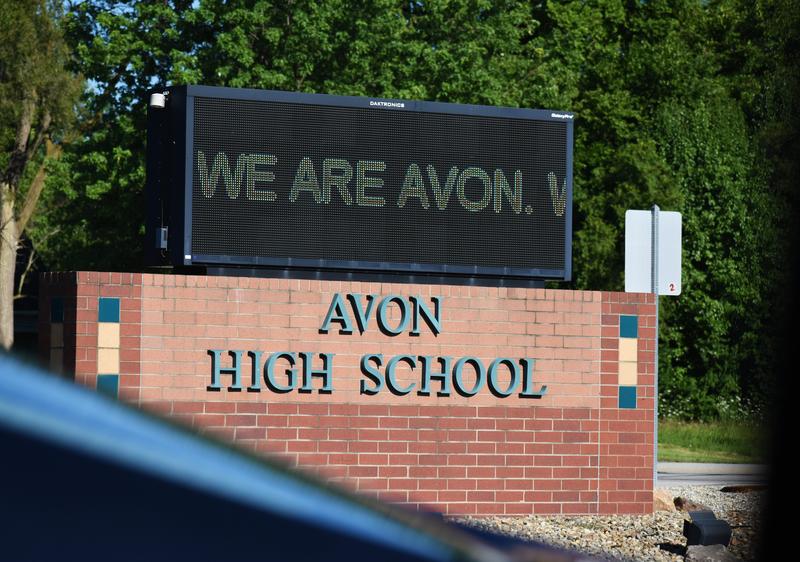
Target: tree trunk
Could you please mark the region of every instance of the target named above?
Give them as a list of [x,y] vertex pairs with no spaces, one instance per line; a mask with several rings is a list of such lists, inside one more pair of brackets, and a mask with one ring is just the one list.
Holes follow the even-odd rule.
[[[0,347],[9,351],[14,342],[14,287],[17,251],[21,231],[15,215],[15,208],[19,184],[31,156],[47,132],[45,128],[41,129],[33,146],[29,144],[33,121],[36,110],[35,93],[30,91],[23,99],[21,114],[17,126],[14,147],[0,182],[0,203],[2,207],[0,214]],[[26,205],[29,209],[29,218],[43,186],[34,184],[32,192],[27,195],[34,197],[32,205]],[[49,113],[44,120],[44,124],[49,128],[50,118]],[[44,180],[42,167],[41,174],[37,174],[37,179]]]
[[[35,105],[32,95],[27,95],[22,102],[22,110],[17,126],[14,147],[11,153],[3,178],[2,194],[4,198],[3,202],[6,203],[6,195],[10,194],[11,198],[12,210],[18,186],[30,156],[27,150],[35,111]],[[4,218],[3,227],[7,224]]]
[[2,200],[2,210],[0,214],[0,345],[4,350],[9,350],[13,344],[14,336],[14,281],[17,249],[19,237],[14,216],[14,202],[10,185],[3,183],[0,193]]

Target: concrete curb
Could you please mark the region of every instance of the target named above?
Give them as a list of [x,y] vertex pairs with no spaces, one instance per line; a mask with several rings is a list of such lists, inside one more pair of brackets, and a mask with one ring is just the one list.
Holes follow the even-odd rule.
[[767,465],[759,464],[736,464],[714,463],[689,463],[667,462],[658,462],[658,472],[662,474],[693,474],[716,475],[765,475],[768,471]]

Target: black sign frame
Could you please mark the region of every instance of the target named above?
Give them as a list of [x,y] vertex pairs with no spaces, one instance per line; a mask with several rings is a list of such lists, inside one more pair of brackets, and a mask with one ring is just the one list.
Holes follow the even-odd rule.
[[[414,282],[431,279],[503,286],[540,286],[543,280],[571,280],[572,241],[574,115],[570,112],[375,98],[203,86],[182,86],[154,89],[150,93],[166,93],[167,108],[150,106],[148,112],[147,178],[147,241],[145,252],[147,265],[170,265],[182,268],[229,272],[237,268],[249,275],[262,276],[261,271],[280,270],[284,276],[309,277],[308,272],[314,272],[313,278],[361,278],[373,281],[377,276]],[[377,111],[403,111],[558,122],[566,126],[566,206],[564,216],[564,263],[562,268],[548,269],[405,263],[392,262],[388,255],[385,261],[344,260],[193,254],[192,249],[192,222],[194,111],[196,97],[353,108],[373,108]]]

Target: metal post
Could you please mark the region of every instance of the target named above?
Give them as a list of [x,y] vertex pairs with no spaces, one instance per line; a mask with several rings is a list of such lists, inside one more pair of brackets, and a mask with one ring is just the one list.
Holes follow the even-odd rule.
[[659,328],[659,303],[658,280],[658,246],[659,216],[660,208],[654,204],[652,208],[651,253],[651,288],[655,301],[655,350],[654,373],[654,448],[653,485],[655,489],[657,484],[658,466],[658,366]]

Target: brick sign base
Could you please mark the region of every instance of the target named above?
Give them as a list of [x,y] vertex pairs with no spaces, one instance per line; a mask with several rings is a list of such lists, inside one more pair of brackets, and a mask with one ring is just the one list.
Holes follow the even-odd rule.
[[652,295],[602,292],[91,272],[44,274],[41,281],[40,348],[50,366],[83,384],[255,451],[275,455],[347,487],[396,502],[453,515],[592,514],[652,513],[653,473],[655,305]]

